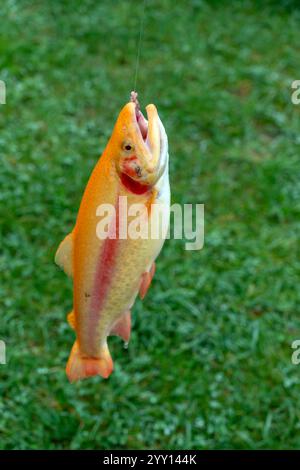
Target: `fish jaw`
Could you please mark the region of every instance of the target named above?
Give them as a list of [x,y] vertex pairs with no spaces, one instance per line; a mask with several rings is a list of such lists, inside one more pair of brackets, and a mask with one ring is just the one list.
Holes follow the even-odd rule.
[[146,142],[151,152],[151,163],[156,173],[159,168],[160,152],[161,147],[160,143],[161,137],[160,132],[158,112],[154,104],[149,104],[146,108],[147,115],[148,119],[148,130],[146,140]]
[[153,186],[159,179],[163,171],[161,164],[161,160],[162,140],[165,136],[161,134],[161,123],[155,105],[150,104],[146,107],[147,117],[146,120],[139,108],[133,102],[129,102],[124,106],[119,115],[110,141],[107,149],[110,156],[115,159],[117,171],[121,180],[130,178],[134,182],[143,185],[147,188]]

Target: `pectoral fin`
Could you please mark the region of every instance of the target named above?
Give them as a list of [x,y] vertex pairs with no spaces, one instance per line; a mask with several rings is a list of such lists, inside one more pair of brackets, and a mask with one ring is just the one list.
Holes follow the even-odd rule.
[[75,326],[76,324],[74,311],[72,311],[67,315],[67,319],[69,324],[71,328],[75,330]]
[[56,253],[55,258],[55,262],[68,276],[73,277],[73,233],[69,233],[60,244]]

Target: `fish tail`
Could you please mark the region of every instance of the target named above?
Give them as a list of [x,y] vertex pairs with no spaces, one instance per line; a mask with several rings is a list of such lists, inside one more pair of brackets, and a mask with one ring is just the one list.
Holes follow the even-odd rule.
[[108,378],[111,373],[113,369],[113,363],[107,344],[104,345],[101,352],[101,357],[97,358],[93,357],[82,357],[80,351],[79,346],[77,341],[75,341],[70,354],[66,368],[66,373],[70,382],[74,382],[75,381],[93,376],[98,375],[102,376],[104,378]]

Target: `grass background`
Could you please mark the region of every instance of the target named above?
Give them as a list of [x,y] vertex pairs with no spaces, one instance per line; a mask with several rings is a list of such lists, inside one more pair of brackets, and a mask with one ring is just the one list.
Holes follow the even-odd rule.
[[52,262],[58,243],[72,228],[87,179],[106,143],[118,113],[133,86],[141,1],[55,0],[1,0],[0,77],[7,84],[7,104],[0,107],[0,207],[1,235],[0,336],[7,344],[7,366],[0,366],[0,449],[138,449],[151,448],[226,449],[300,448],[300,368],[291,364],[291,341],[300,338],[299,241],[300,185],[299,156],[300,146],[299,109],[291,103],[291,82],[299,77],[300,11],[295,1],[246,2],[149,0],[146,9],[145,28],[138,84],[142,105],[155,102],[169,135],[172,202],[205,203],[206,242],[202,252],[186,252],[182,241],[168,240],[158,261],[156,278],[145,301],[135,303],[132,339],[128,351],[116,337],[109,340],[116,370],[107,382],[97,377],[74,385],[68,384],[64,369],[74,337],[65,319],[72,306],[71,282]]

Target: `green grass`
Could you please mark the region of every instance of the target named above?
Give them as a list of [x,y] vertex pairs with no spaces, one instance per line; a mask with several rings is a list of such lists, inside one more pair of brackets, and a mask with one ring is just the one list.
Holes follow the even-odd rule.
[[233,449],[300,448],[300,368],[291,364],[291,341],[300,338],[299,241],[300,217],[300,107],[291,105],[291,82],[299,77],[300,11],[293,2],[221,2],[155,0],[148,2],[138,84],[142,105],[155,102],[169,135],[172,202],[205,203],[206,242],[203,251],[186,252],[182,241],[168,240],[158,261],[156,278],[146,299],[135,304],[132,340],[127,351],[116,337],[109,341],[116,370],[108,381],[96,378],[73,385],[68,383],[64,369],[74,337],[65,319],[72,306],[71,282],[52,262],[58,243],[72,228],[87,179],[111,132],[116,117],[133,86],[135,61],[141,1],[18,1],[1,0],[0,77],[7,84],[7,104],[0,107],[0,209],[1,231],[0,339],[6,340],[8,364],[0,367],[0,448],[5,449],[128,449],[146,448]]

